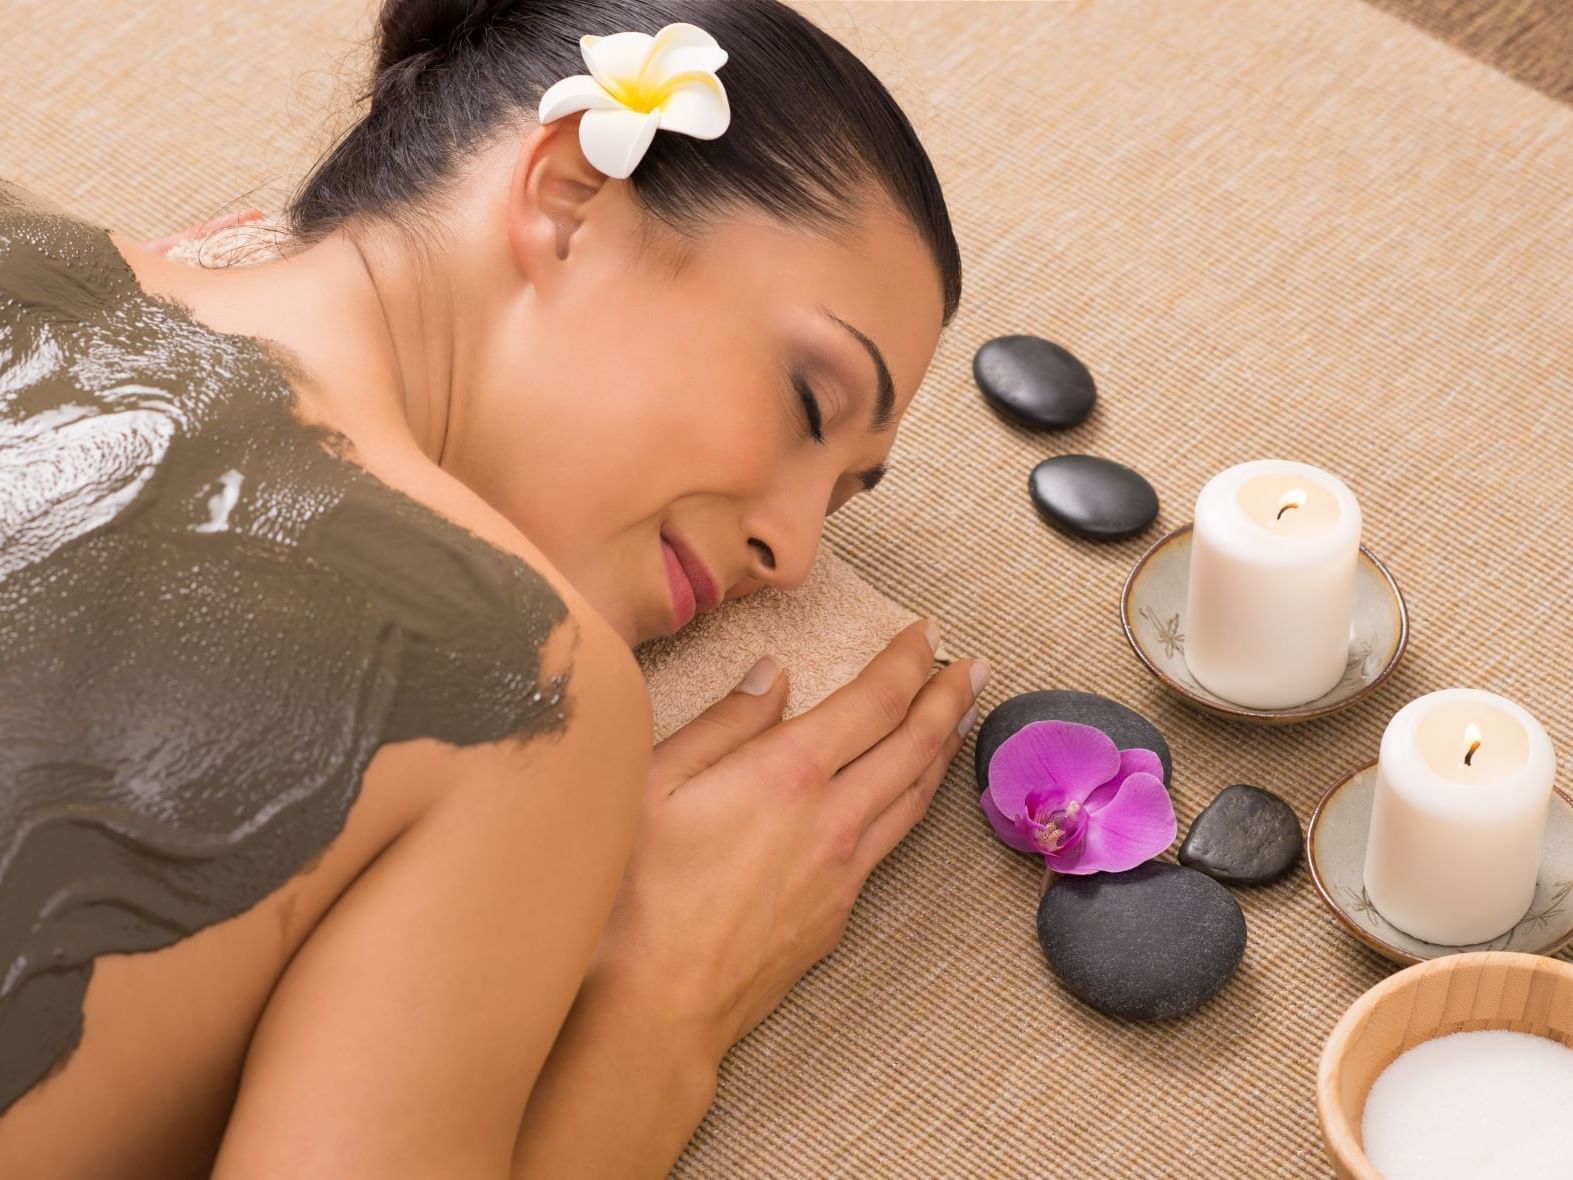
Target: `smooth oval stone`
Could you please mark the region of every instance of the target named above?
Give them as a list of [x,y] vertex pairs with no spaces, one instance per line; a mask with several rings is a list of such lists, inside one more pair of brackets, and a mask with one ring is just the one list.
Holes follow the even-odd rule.
[[1169,785],[1172,775],[1172,760],[1169,748],[1159,731],[1139,713],[1112,699],[1090,693],[1068,690],[1046,690],[1021,694],[1001,702],[985,718],[977,733],[975,748],[975,767],[980,791],[988,787],[987,766],[1001,743],[1028,723],[1043,720],[1062,720],[1095,726],[1109,735],[1119,749],[1146,748],[1157,754],[1163,766],[1165,787]]
[[1228,889],[1197,870],[1155,861],[1125,872],[1059,877],[1040,901],[1037,918],[1038,936],[1049,965],[1074,996],[1103,1013],[1130,1020],[1163,1020],[1193,1011],[1222,988],[1240,963],[1247,939],[1244,914]]
[[1043,429],[1065,429],[1079,424],[1089,416],[1097,396],[1094,379],[1084,364],[1064,348],[1040,337],[1028,335],[1011,335],[989,340],[978,349],[974,359],[974,377],[988,402],[1014,421],[1026,426]]
[[1245,783],[1227,787],[1195,819],[1179,850],[1180,862],[1221,881],[1236,884],[1264,884],[1283,876],[1298,862],[1304,840],[1297,814],[1289,804],[1273,793]]
[[1036,507],[1050,523],[1073,534],[1099,540],[1121,539],[1141,532],[1153,523],[1159,511],[1158,496],[1150,483],[1136,471],[1110,460],[1090,455],[1060,455],[1043,461],[1034,468],[1029,478],[1029,492]]

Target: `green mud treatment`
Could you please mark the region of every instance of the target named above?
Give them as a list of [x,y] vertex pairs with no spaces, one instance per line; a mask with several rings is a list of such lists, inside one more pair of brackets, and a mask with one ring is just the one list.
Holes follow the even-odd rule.
[[331,435],[296,418],[290,382],[260,341],[205,329],[178,303],[148,296],[104,230],[66,216],[0,181],[0,1112],[67,1059],[81,1037],[83,1001],[95,956],[158,949],[251,908],[324,850],[342,830],[371,757],[382,744],[426,737],[459,746],[533,737],[565,726],[564,673],[542,680],[541,647],[568,610],[548,582],[527,565],[382,483],[338,453]]

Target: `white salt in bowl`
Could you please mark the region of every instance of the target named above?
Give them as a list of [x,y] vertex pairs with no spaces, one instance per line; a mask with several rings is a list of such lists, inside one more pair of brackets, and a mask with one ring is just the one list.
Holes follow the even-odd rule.
[[1327,1150],[1339,1180],[1382,1180],[1362,1149],[1362,1118],[1367,1096],[1378,1075],[1400,1054],[1430,1039],[1458,1032],[1494,1029],[1530,1033],[1573,1047],[1573,964],[1536,955],[1508,952],[1467,952],[1423,962],[1402,970],[1368,990],[1347,1010],[1329,1037],[1321,1055],[1317,1087],[1318,1116]]

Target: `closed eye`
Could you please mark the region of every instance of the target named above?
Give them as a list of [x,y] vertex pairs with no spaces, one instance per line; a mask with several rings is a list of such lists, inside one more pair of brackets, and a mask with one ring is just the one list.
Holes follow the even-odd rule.
[[823,421],[820,405],[817,397],[808,382],[800,374],[793,374],[791,380],[802,405],[810,434],[817,443],[824,444]]

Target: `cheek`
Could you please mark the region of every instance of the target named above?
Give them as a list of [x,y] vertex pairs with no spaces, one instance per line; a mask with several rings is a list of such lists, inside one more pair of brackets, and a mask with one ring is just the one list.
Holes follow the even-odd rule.
[[770,389],[767,345],[721,311],[668,295],[650,305],[625,306],[597,326],[596,339],[577,349],[557,349],[556,372],[542,375],[553,386],[552,400],[563,408],[561,421],[577,463],[630,476],[647,501],[667,502],[684,493],[742,488],[778,459],[786,429],[778,393]]
[[639,315],[639,301],[619,299],[595,317],[566,315],[537,322],[531,332],[514,337],[490,365],[496,379],[471,424],[475,460],[492,485],[482,492],[533,535],[556,535],[559,545],[590,544],[646,522],[681,497],[702,494],[753,496],[781,462],[790,432],[780,390],[771,388],[765,341],[748,338],[723,316],[674,313],[656,304]]

